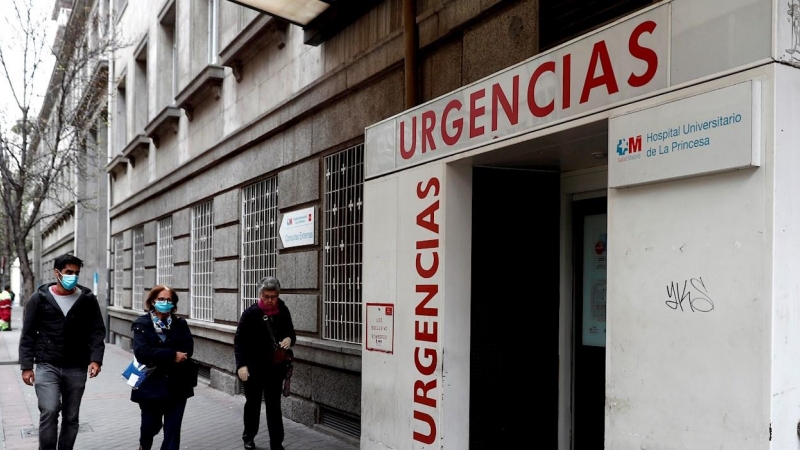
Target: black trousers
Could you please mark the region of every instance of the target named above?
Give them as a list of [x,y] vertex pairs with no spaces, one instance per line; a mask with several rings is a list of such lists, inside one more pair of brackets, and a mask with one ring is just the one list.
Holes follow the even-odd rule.
[[161,429],[163,420],[164,438],[160,450],[180,450],[180,438],[182,421],[187,401],[184,397],[183,399],[172,399],[161,401],[154,401],[140,402],[141,416],[140,438],[139,442],[142,450],[150,450],[152,446],[154,437]]
[[284,377],[285,371],[280,368],[271,368],[265,373],[252,374],[244,384],[245,394],[245,403],[243,417],[244,426],[243,441],[247,442],[254,439],[258,432],[259,428],[262,395],[266,408],[266,417],[271,449],[282,448],[282,443],[284,439],[284,431],[281,407],[282,382]]

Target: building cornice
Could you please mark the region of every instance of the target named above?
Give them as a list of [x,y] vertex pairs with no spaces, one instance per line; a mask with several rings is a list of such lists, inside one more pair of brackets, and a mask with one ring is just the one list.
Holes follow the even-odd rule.
[[279,49],[285,47],[286,33],[289,23],[283,20],[264,14],[260,14],[254,19],[219,53],[220,65],[230,67],[237,82],[241,81],[245,64],[254,56],[270,44],[269,34],[273,32],[281,36],[277,45]]
[[120,173],[127,173],[127,168],[129,160],[121,155],[116,155],[107,165],[105,168],[106,172],[110,174],[116,180],[117,175]]
[[150,138],[151,138],[156,148],[158,148],[160,143],[160,137],[171,130],[174,134],[177,134],[179,130],[179,123],[181,115],[181,109],[174,106],[166,106],[145,128],[145,135]]
[[225,74],[225,69],[221,66],[208,64],[176,97],[176,103],[178,107],[184,109],[189,120],[192,121],[194,113],[195,106],[205,100],[210,93],[217,101],[221,96],[221,89]]
[[125,148],[122,153],[122,157],[127,159],[134,168],[137,160],[141,160],[141,157],[147,157],[149,152],[149,147],[151,142],[150,138],[143,134],[137,134]]

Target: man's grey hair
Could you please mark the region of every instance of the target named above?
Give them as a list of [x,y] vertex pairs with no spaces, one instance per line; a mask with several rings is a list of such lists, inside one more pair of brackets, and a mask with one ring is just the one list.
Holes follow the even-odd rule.
[[266,290],[273,291],[273,290],[280,294],[281,288],[279,280],[275,277],[271,276],[263,277],[259,282],[259,292]]

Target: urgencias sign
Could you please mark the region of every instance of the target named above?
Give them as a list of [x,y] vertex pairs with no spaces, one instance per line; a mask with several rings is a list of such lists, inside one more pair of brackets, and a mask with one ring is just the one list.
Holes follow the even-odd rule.
[[549,123],[666,87],[668,82],[669,3],[622,20],[618,23],[502,71],[367,129],[366,138],[369,148],[367,158],[376,157],[379,163],[368,164],[367,176],[441,157],[502,137],[539,128]]

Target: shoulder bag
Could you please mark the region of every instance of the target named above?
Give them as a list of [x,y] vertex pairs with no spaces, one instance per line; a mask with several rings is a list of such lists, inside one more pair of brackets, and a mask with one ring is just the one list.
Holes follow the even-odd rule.
[[283,364],[290,363],[293,358],[293,351],[290,349],[283,349],[279,344],[275,336],[271,326],[271,321],[267,315],[264,315],[264,320],[268,329],[270,335],[274,344],[273,353],[272,364]]

